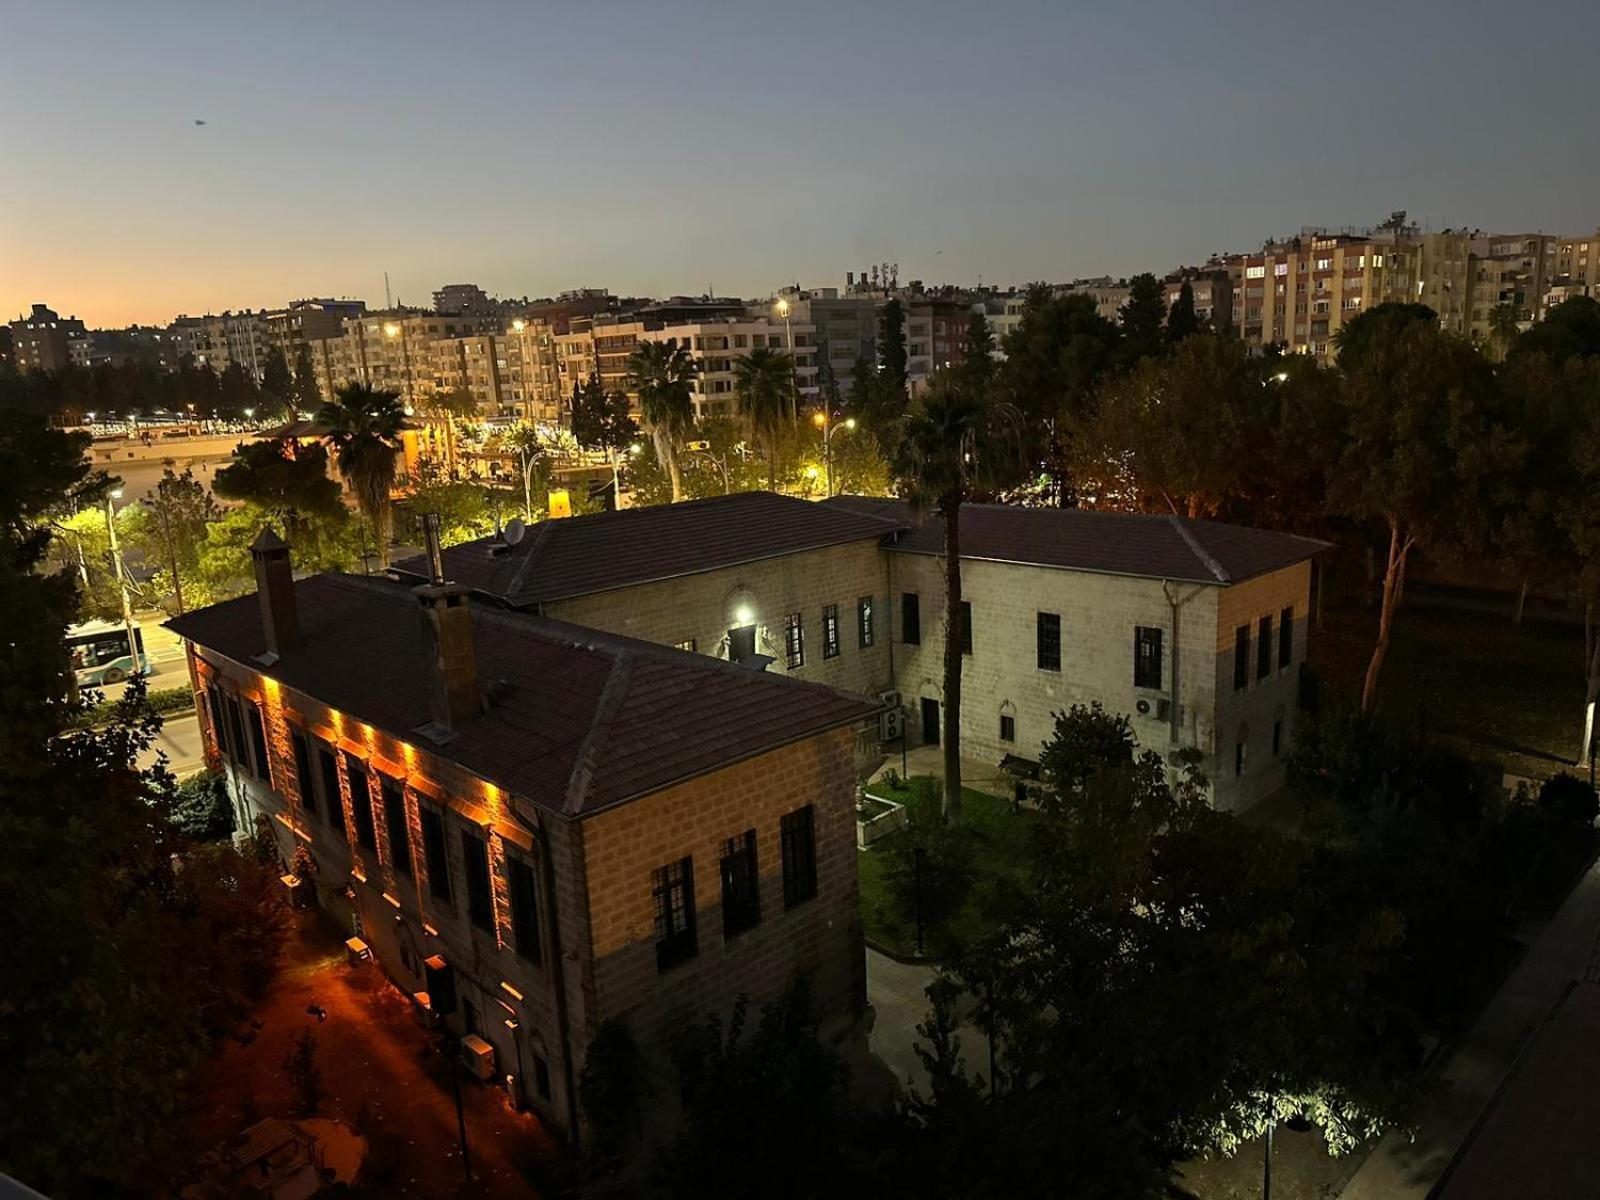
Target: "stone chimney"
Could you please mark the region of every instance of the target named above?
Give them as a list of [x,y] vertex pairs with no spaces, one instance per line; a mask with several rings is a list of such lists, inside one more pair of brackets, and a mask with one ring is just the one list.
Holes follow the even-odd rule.
[[298,641],[299,633],[297,609],[293,585],[290,548],[271,528],[264,526],[250,547],[259,600],[266,652],[258,659],[269,666]]
[[482,706],[478,688],[469,589],[444,580],[438,514],[424,514],[422,523],[431,581],[412,590],[421,608],[431,722],[422,731],[437,741],[445,741]]

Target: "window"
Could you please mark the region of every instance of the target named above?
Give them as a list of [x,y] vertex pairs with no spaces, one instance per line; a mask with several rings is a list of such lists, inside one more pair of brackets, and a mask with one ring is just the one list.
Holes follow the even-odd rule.
[[318,756],[321,775],[323,798],[328,825],[342,835],[346,830],[345,817],[337,763],[333,750],[325,743],[320,743],[318,750]]
[[869,595],[858,599],[857,607],[858,617],[858,647],[864,649],[872,646],[875,640],[873,599]]
[[228,743],[229,755],[234,761],[247,766],[242,717],[238,699],[230,695],[224,698],[228,721]]
[[449,904],[452,898],[443,821],[441,814],[432,808],[419,804],[418,812],[420,824],[429,892],[436,899]]
[[697,644],[695,638],[689,638],[674,644],[676,649],[693,653],[697,650]]
[[547,1100],[551,1099],[551,1082],[548,1062],[544,1057],[534,1053],[533,1058],[536,1089],[541,1098]]
[[752,829],[737,837],[727,839],[723,844],[720,866],[724,939],[729,939],[759,923],[759,878],[757,867],[756,831]]
[[901,641],[906,644],[920,645],[920,603],[918,593],[902,593],[901,612]]
[[466,876],[469,917],[474,925],[484,931],[493,934],[495,929],[487,850],[485,840],[464,829],[461,834],[461,843]]
[[1241,626],[1236,629],[1234,657],[1234,678],[1233,683],[1235,691],[1245,690],[1248,683],[1250,634],[1248,626]]
[[533,866],[519,858],[507,856],[506,860],[509,888],[514,946],[520,956],[532,963],[540,963],[542,950],[539,923],[536,879]]
[[1240,778],[1244,774],[1246,751],[1246,742],[1242,739],[1236,741],[1234,771],[1235,778]]
[[1162,686],[1163,663],[1162,659],[1163,629],[1136,626],[1135,640],[1134,683],[1136,687],[1160,690]]
[[838,657],[840,650],[839,626],[837,605],[832,604],[822,607],[822,624],[824,641],[823,654],[825,659]]
[[390,861],[395,870],[408,879],[413,877],[414,869],[410,841],[410,834],[404,798],[403,785],[398,781],[380,775],[380,781]]
[[814,806],[807,806],[783,816],[780,821],[785,908],[790,909],[814,897],[817,893],[814,830]]
[[1015,732],[1015,719],[1013,715],[1007,714],[1001,714],[999,720],[999,736],[1001,741],[1008,743],[1014,743],[1016,739]]
[[972,610],[970,602],[962,600],[960,604],[961,638],[962,653],[970,656],[973,652]]
[[693,957],[697,952],[693,883],[692,858],[685,857],[653,871],[650,879],[655,910],[655,943],[658,971],[664,971]]
[[1271,668],[1272,640],[1272,618],[1270,614],[1260,618],[1258,625],[1257,664],[1257,679],[1265,678],[1270,674]]
[[302,807],[308,814],[316,813],[316,803],[314,791],[314,782],[310,762],[310,747],[306,736],[300,729],[291,729],[291,740],[294,760],[295,784]]
[[1061,637],[1060,614],[1041,612],[1037,614],[1037,669],[1060,672],[1061,668]]
[[787,667],[792,671],[804,666],[804,652],[802,618],[800,613],[791,613],[785,619],[785,654]]
[[228,757],[229,753],[226,738],[226,728],[222,696],[219,689],[212,687],[207,690],[207,696],[214,750],[219,757]]
[[1282,609],[1279,620],[1278,670],[1281,670],[1291,664],[1293,652],[1293,606]]
[[374,817],[372,809],[371,792],[365,766],[347,752],[345,758],[346,774],[349,782],[351,805],[357,840],[360,845],[371,852],[376,852],[377,847]]

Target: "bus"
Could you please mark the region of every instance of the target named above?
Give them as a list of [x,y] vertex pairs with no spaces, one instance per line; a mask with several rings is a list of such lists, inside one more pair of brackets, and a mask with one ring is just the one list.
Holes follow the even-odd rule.
[[142,631],[136,625],[133,632],[138,656],[130,647],[127,629],[123,624],[96,620],[71,627],[66,634],[66,644],[70,654],[77,684],[81,686],[98,686],[123,682],[133,673],[149,673],[150,663],[143,646]]

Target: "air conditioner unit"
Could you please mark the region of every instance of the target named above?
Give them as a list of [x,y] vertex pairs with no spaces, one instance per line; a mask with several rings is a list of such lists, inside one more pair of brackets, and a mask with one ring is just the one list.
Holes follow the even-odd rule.
[[469,1034],[461,1039],[460,1046],[463,1063],[471,1074],[482,1082],[493,1078],[495,1067],[495,1049],[485,1040],[475,1035]]
[[899,739],[903,735],[904,727],[904,713],[900,705],[900,694],[896,692],[886,692],[879,695],[880,701],[890,706],[879,714],[879,731],[880,741],[886,742]]
[[1155,703],[1155,715],[1159,721],[1169,721],[1171,712],[1171,701],[1166,698],[1160,698]]

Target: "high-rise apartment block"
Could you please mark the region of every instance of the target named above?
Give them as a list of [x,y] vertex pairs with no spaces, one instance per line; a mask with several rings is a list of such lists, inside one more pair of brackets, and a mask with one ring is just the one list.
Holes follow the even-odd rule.
[[85,338],[86,332],[83,322],[75,317],[63,317],[44,304],[32,304],[30,312],[8,323],[12,341],[11,358],[19,370],[60,370],[72,365],[72,344]]

